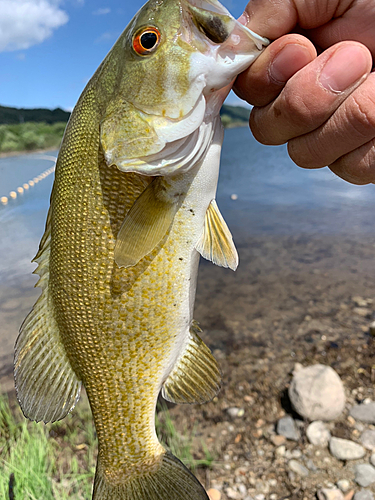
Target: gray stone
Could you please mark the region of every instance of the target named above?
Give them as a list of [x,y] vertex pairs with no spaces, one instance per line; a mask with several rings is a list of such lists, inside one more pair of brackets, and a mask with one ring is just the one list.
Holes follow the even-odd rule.
[[290,416],[286,416],[278,420],[277,425],[277,429],[276,429],[278,434],[283,436],[290,440],[297,441],[300,439],[300,433],[292,417]]
[[309,474],[309,470],[297,460],[296,460],[293,459],[288,462],[288,466],[291,471],[295,473],[301,477],[307,477]]
[[341,490],[336,488],[328,489],[330,488],[324,488],[320,490],[317,493],[318,500],[344,500],[344,496]]
[[350,414],[353,418],[362,422],[371,423],[375,423],[375,402],[371,402],[367,404],[364,404],[356,405],[350,410]]
[[360,440],[363,446],[367,449],[371,451],[375,448],[375,430],[374,430],[369,429],[364,431],[360,437]]
[[374,483],[375,483],[375,469],[372,465],[368,464],[357,464],[355,467],[355,480],[360,486],[365,487],[369,486]]
[[375,466],[375,453],[373,453],[370,458],[370,461],[373,466]]
[[331,437],[330,433],[325,424],[321,420],[313,422],[307,427],[306,432],[307,437],[310,443],[317,446],[326,446],[328,443]]
[[345,394],[343,385],[337,373],[331,367],[319,364],[299,369],[293,373],[293,378],[288,391],[293,408],[302,416],[310,420],[321,420],[328,421],[333,420],[340,416],[345,406]]
[[345,479],[342,479],[336,482],[337,485],[340,490],[345,493],[346,492],[350,490],[351,484],[349,480]]
[[364,448],[360,445],[352,441],[340,438],[332,437],[329,444],[330,451],[332,455],[336,458],[340,460],[350,460],[359,459],[363,457],[366,453]]
[[354,499],[352,500],[374,500],[374,498],[373,493],[369,490],[362,489],[354,495]]

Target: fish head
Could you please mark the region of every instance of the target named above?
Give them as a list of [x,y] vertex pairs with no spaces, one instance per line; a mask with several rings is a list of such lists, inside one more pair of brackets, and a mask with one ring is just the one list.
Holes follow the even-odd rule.
[[[115,164],[120,170],[136,172],[148,175],[163,175],[181,169],[182,165],[178,158],[189,151],[185,144],[193,143],[194,135],[198,137],[198,129],[204,121],[212,120],[212,115],[217,115],[235,77],[255,60],[269,42],[241,25],[217,0],[149,0],[134,17],[103,63],[97,81],[101,88],[101,95],[106,95],[104,115],[100,125],[101,143],[108,164]],[[204,140],[201,150],[208,140]]]

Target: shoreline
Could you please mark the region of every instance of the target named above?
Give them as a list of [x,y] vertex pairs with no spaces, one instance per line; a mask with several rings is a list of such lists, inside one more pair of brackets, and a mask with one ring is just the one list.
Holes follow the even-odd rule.
[[22,156],[31,154],[40,153],[45,153],[53,151],[60,148],[57,147],[55,148],[50,147],[50,148],[43,149],[27,150],[14,151],[4,152],[0,152],[0,159],[5,158],[18,156]]

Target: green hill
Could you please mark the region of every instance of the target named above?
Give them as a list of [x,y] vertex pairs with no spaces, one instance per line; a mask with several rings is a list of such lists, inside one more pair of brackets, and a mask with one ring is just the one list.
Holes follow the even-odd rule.
[[240,126],[244,126],[248,125],[250,113],[251,109],[240,106],[232,106],[224,104],[220,112],[222,120],[224,127],[228,127],[228,128]]
[[0,106],[0,124],[16,124],[28,122],[42,122],[50,124],[61,122],[67,122],[70,115],[70,113],[59,108],[53,109],[53,110],[42,108],[29,109],[23,108],[17,108],[2,106]]
[[[62,138],[66,123],[69,119],[70,113],[59,108],[52,110],[40,108],[34,109],[29,109],[0,106],[0,153],[11,153],[41,149],[58,148]],[[239,106],[232,106],[224,105],[221,111],[222,120],[225,127],[247,126],[249,117],[250,110]]]

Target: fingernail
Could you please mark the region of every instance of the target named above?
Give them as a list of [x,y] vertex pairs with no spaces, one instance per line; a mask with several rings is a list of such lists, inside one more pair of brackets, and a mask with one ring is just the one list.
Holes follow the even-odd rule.
[[342,92],[356,82],[369,71],[369,66],[368,59],[363,49],[358,46],[346,46],[341,48],[340,48],[329,58],[322,71],[320,77],[320,82],[324,88],[333,92]]
[[269,74],[271,79],[278,83],[284,83],[313,59],[309,50],[304,46],[297,44],[288,44],[276,55],[269,69]]

